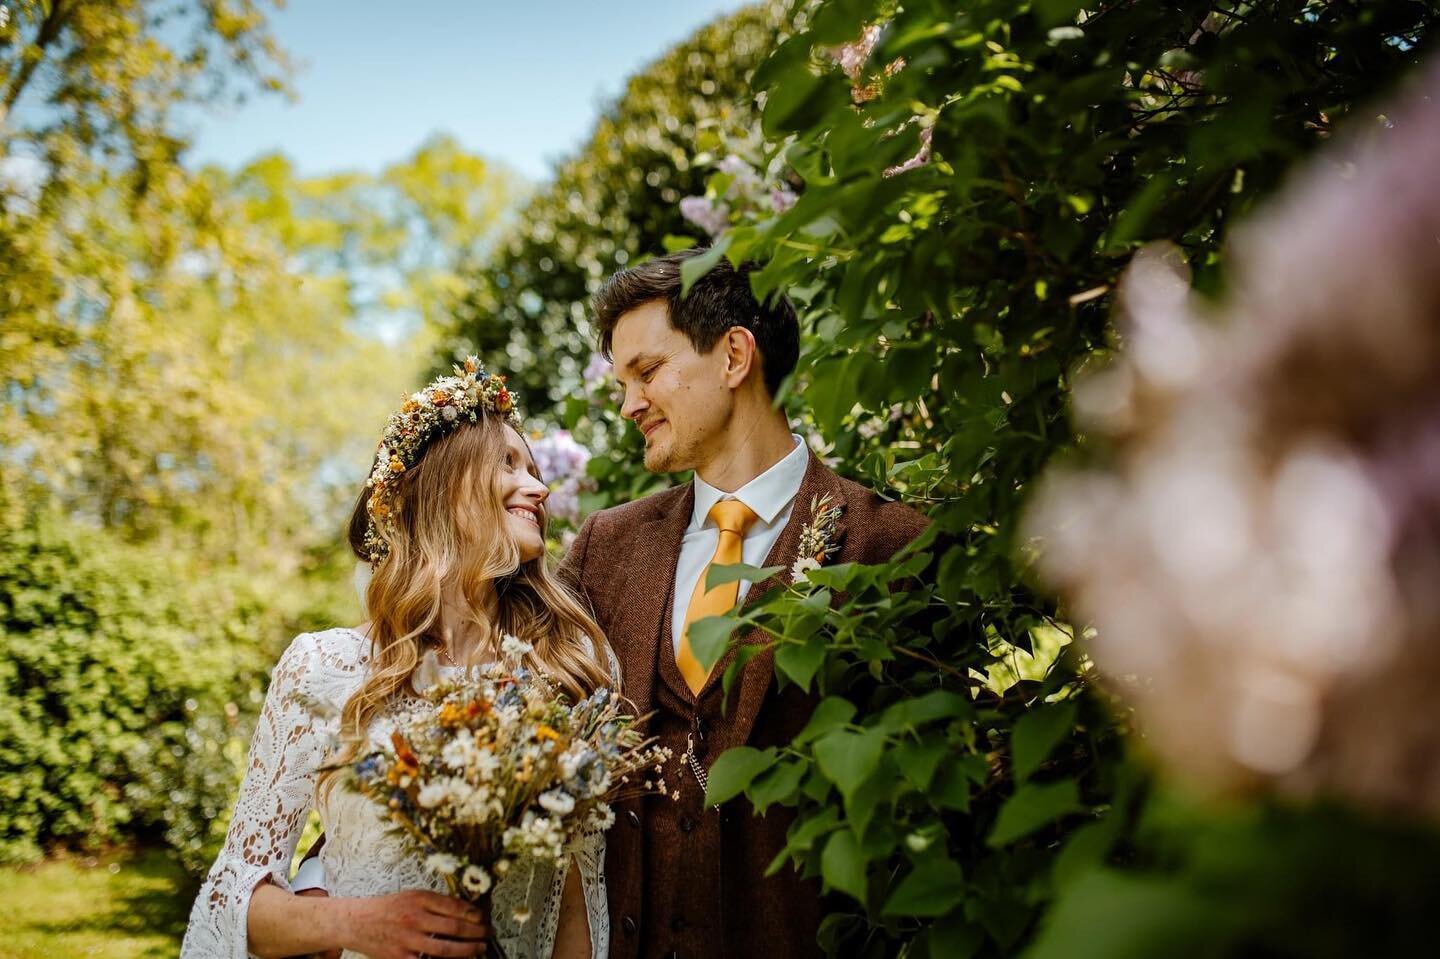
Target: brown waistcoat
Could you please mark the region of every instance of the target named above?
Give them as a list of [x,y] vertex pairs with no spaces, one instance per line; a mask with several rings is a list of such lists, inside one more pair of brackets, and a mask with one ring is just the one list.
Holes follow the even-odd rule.
[[[745,666],[724,704],[721,679],[733,652],[721,659],[698,698],[689,691],[675,664],[670,624],[675,570],[682,539],[693,509],[693,487],[687,484],[590,516],[565,560],[564,573],[585,595],[620,660],[623,690],[640,715],[651,714],[649,732],[674,751],[665,773],[666,786],[680,798],[651,797],[621,804],[607,843],[606,869],[611,911],[611,959],[806,957],[820,955],[815,936],[822,914],[819,885],[787,867],[767,878],[763,873],[785,844],[793,812],[776,806],[758,818],[742,796],[716,809],[702,808],[702,789],[679,759],[693,741],[697,759],[707,769],[724,750],[738,745],[786,745],[808,720],[816,700],[793,687],[775,689],[771,654],[760,653]],[[923,517],[834,474],[812,455],[790,518],[764,565],[788,567],[771,582],[753,585],[747,596],[758,597],[774,582],[787,581],[813,498],[825,494],[842,510],[835,554],[826,563],[884,562],[925,528]]]

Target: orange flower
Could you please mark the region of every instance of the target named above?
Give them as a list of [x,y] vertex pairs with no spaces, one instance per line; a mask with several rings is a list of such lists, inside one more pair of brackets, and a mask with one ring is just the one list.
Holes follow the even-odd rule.
[[459,725],[464,717],[461,708],[452,703],[445,703],[441,708],[439,712],[439,720],[443,726],[452,727]]
[[464,364],[464,368],[467,372],[472,373],[477,372],[478,364],[475,358],[471,357],[465,360]]
[[391,736],[392,744],[396,751],[398,761],[418,767],[419,760],[403,736],[399,731],[393,731]]
[[389,468],[392,473],[400,473],[405,470],[405,466],[402,460],[398,457],[392,457],[389,462]]
[[420,409],[420,405],[412,399],[407,399],[402,408],[402,412],[409,413]]
[[490,707],[487,702],[480,700],[472,700],[466,707],[465,713],[467,719],[473,719],[481,715],[490,711]]
[[443,390],[436,390],[431,393],[430,398],[433,404],[438,407],[446,405],[450,399],[449,394]]
[[549,740],[553,741],[559,739],[559,733],[551,727],[543,723],[538,725],[535,731],[535,738],[542,740]]
[[512,402],[511,394],[507,390],[502,388],[496,396],[495,405],[498,412],[506,412],[511,408]]

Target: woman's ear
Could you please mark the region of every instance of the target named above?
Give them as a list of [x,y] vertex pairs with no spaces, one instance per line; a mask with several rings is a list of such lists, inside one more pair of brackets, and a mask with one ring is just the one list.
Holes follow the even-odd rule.
[[753,332],[742,327],[732,327],[725,333],[723,343],[725,350],[725,381],[728,388],[735,389],[742,385],[750,374],[758,369],[758,351]]

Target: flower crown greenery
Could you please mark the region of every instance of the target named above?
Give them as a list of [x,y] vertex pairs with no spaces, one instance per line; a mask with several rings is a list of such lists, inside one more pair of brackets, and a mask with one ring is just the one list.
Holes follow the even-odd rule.
[[432,443],[453,431],[463,422],[476,423],[482,412],[494,413],[516,428],[522,425],[513,395],[505,386],[506,377],[486,372],[476,357],[468,356],[463,364],[454,366],[454,376],[439,376],[423,389],[409,396],[399,411],[391,415],[376,453],[374,465],[367,483],[370,493],[367,502],[368,523],[364,543],[372,565],[378,565],[390,551],[387,537],[395,534],[397,517],[402,507],[398,492],[402,473],[415,466]]

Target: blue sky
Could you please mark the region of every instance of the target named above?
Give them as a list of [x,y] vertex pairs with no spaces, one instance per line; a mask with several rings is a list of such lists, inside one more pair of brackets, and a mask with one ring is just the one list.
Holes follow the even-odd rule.
[[301,64],[293,85],[300,99],[294,105],[277,96],[255,96],[242,106],[209,113],[197,121],[191,163],[217,162],[232,167],[266,151],[279,150],[293,158],[304,175],[353,169],[374,170],[406,155],[432,133],[450,132],[469,150],[503,161],[533,180],[545,178],[554,160],[573,151],[590,130],[603,99],[618,93],[627,77],[715,17],[745,5],[738,0],[414,0],[289,0],[287,9],[271,14],[278,40]]

